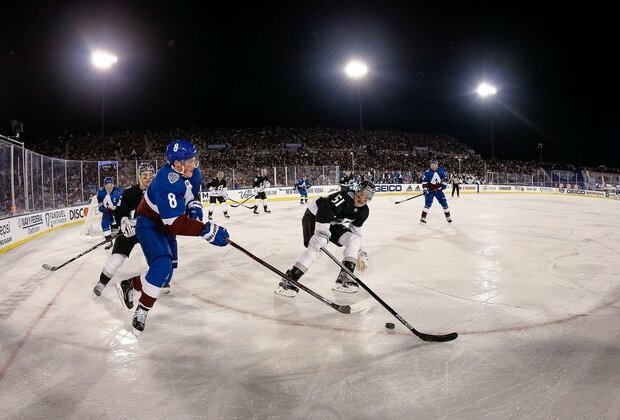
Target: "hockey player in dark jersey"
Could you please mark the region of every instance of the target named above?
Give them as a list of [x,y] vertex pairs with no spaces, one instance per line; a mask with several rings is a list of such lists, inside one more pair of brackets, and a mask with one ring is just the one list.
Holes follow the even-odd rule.
[[132,322],[135,335],[144,330],[147,316],[165,286],[170,283],[177,260],[177,246],[176,235],[199,236],[215,246],[226,246],[227,230],[211,222],[204,223],[199,220],[202,216],[202,205],[197,197],[199,193],[201,182],[201,174],[198,168],[197,151],[189,140],[179,139],[171,142],[166,149],[166,163],[157,173],[147,190],[136,211],[138,216],[135,225],[136,235],[140,243],[149,267],[146,273],[120,282],[116,284],[122,303],[130,310],[134,305],[134,294],[141,291],[138,304]]
[[255,198],[254,214],[259,214],[258,210],[259,200],[263,200],[262,201],[263,208],[265,213],[272,213],[268,209],[267,200],[267,196],[264,190],[270,187],[270,183],[267,177],[267,169],[260,169],[260,175],[258,175],[254,178],[252,187]]
[[94,287],[93,292],[96,297],[100,296],[102,292],[115,273],[122,265],[129,256],[134,246],[138,243],[133,226],[123,222],[124,218],[134,219],[134,213],[143,197],[144,193],[150,184],[154,175],[154,169],[152,164],[144,163],[139,166],[139,183],[123,190],[120,200],[114,215],[118,226],[124,227],[123,234],[115,238],[112,253],[108,258],[100,275],[99,281]]
[[350,183],[352,178],[351,173],[350,171],[345,171],[341,176],[339,182],[339,186],[340,184],[341,191],[344,191],[350,187]]
[[215,205],[219,202],[224,214],[225,218],[231,218],[228,214],[227,205],[227,183],[224,177],[224,171],[218,171],[216,177],[211,180],[207,185],[207,189],[209,193],[209,200],[210,204],[208,212],[208,220],[212,220],[212,217]]
[[452,221],[448,205],[445,195],[443,191],[446,189],[448,176],[443,168],[439,167],[437,159],[432,159],[430,162],[430,168],[424,172],[422,182],[425,201],[424,209],[422,211],[420,221],[421,224],[426,224],[426,217],[431,206],[434,198],[438,200],[443,209],[447,222],[452,224]]
[[[367,204],[372,198],[375,192],[375,186],[368,181],[362,181],[356,191],[350,189],[333,193],[326,197],[321,197],[309,203],[302,220],[304,246],[308,248],[298,257],[292,268],[287,271],[287,275],[295,280],[299,280],[319,257],[321,248],[326,246],[330,242],[343,248],[343,263],[352,273],[355,269],[362,246],[362,232],[361,228],[369,215],[369,209]],[[343,292],[352,293],[357,292],[359,285],[341,269],[332,290]],[[295,297],[299,289],[283,278],[274,293],[288,297]]]

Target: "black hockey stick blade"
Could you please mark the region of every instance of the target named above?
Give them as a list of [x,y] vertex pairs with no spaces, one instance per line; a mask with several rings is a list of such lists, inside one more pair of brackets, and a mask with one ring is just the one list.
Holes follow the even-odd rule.
[[55,271],[76,260],[84,255],[105,244],[109,242],[122,234],[118,234],[113,236],[110,241],[105,240],[97,244],[68,260],[62,264],[58,266],[51,266],[48,264],[42,264],[42,268],[49,271]]
[[332,254],[325,248],[320,249],[335,262],[352,278],[374,298],[386,309],[410,330],[414,334],[423,341],[432,342],[444,342],[451,341],[457,338],[458,334],[455,332],[447,334],[438,334],[440,335],[423,333],[418,331],[385,302],[356,276]]
[[341,313],[346,314],[350,314],[365,310],[371,307],[369,300],[365,300],[349,305],[340,305],[335,303],[315,292],[311,289],[296,281],[268,263],[250,252],[233,241],[229,238],[225,239],[229,244],[276,274],[286,279],[297,287],[303,290],[312,296],[329,306]]
[[424,193],[422,193],[417,195],[416,195],[400,201],[396,201],[395,204],[399,204],[410,200],[424,195]]
[[58,270],[59,266],[53,267],[48,264],[42,264],[42,268],[49,271],[54,271]]

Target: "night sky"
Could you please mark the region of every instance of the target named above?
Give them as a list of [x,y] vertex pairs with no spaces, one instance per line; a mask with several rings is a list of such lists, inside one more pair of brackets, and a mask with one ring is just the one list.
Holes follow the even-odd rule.
[[[586,4],[570,10],[565,2],[554,5],[519,2],[338,2],[236,3],[204,2],[203,9],[174,2],[60,2],[33,2],[0,6],[0,133],[9,135],[11,118],[23,122],[25,143],[66,130],[73,133],[99,132],[103,75],[90,65],[91,48],[105,48],[119,56],[119,61],[106,77],[105,132],[128,129],[190,127],[244,127],[267,126],[359,128],[358,86],[342,73],[347,60],[355,57],[367,62],[370,72],[360,85],[365,129],[382,129],[451,134],[474,148],[485,157],[490,157],[490,126],[493,125],[496,158],[539,160],[538,143],[543,143],[543,160],[620,167],[618,87],[616,16],[611,10]],[[492,101],[482,102],[474,90],[482,79],[497,85],[498,93]]]

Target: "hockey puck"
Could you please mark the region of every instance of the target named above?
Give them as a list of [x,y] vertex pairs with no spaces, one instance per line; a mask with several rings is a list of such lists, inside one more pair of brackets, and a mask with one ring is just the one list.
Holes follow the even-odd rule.
[[385,324],[385,328],[390,329],[394,329],[395,327],[396,326],[392,323],[389,322]]

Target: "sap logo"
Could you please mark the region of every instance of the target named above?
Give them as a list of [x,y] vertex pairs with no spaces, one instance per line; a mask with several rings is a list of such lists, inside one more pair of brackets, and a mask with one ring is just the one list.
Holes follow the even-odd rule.
[[396,184],[397,185],[391,184],[387,184],[389,185],[376,185],[375,187],[375,191],[378,192],[398,192],[402,191],[402,185]]
[[77,209],[71,209],[69,212],[69,216],[70,220],[85,218],[87,212],[87,208],[81,208]]
[[3,236],[11,234],[10,224],[8,223],[6,224],[0,225],[0,236]]

